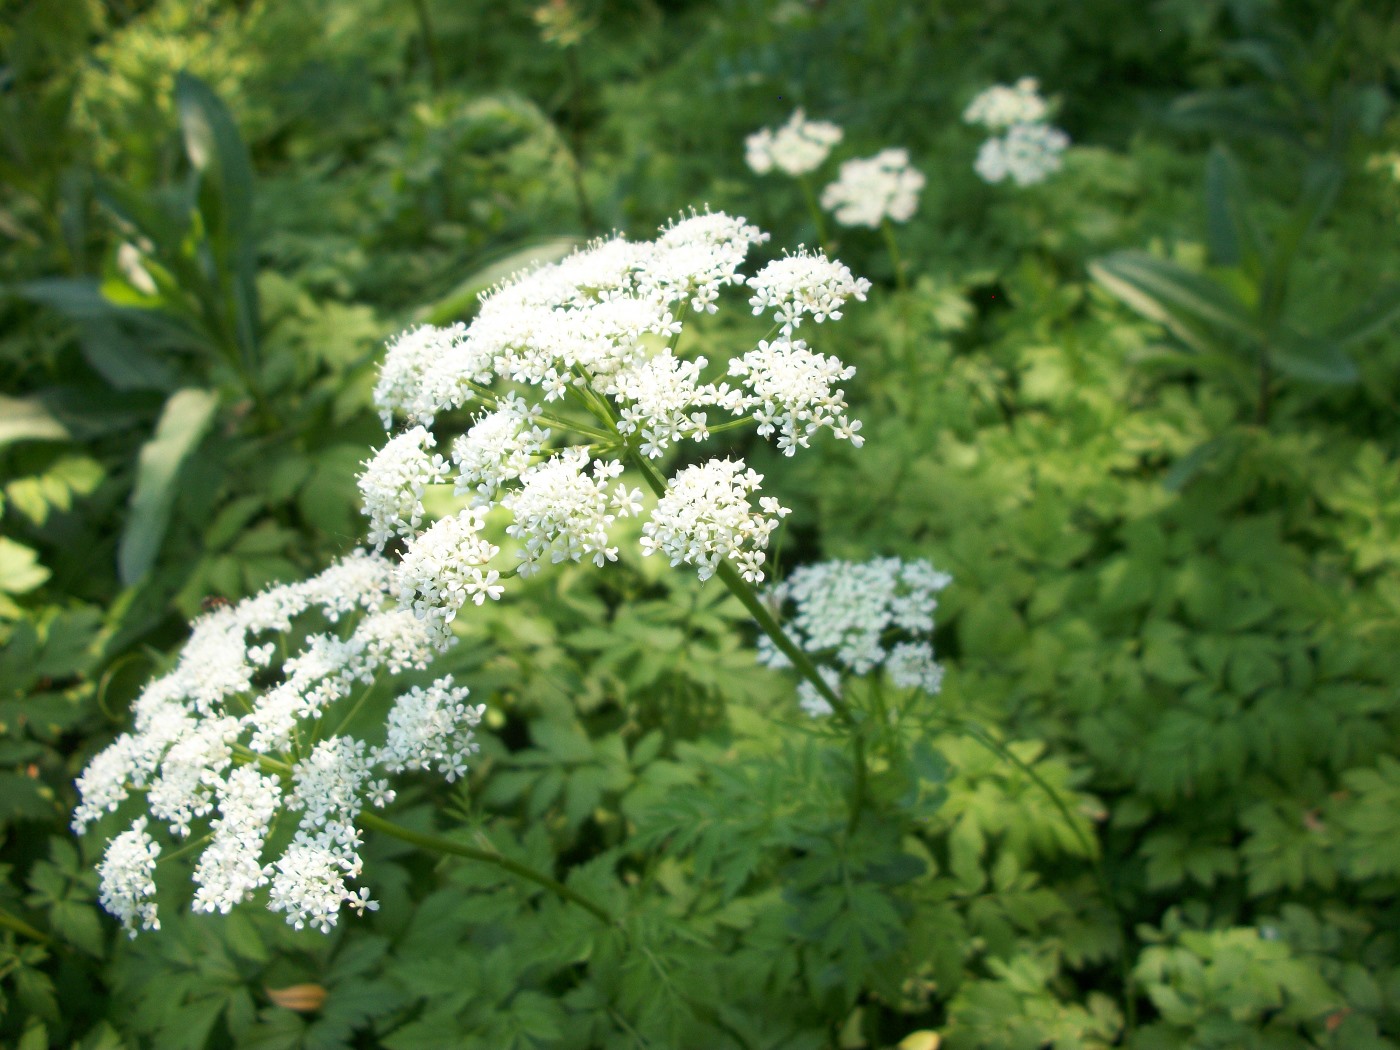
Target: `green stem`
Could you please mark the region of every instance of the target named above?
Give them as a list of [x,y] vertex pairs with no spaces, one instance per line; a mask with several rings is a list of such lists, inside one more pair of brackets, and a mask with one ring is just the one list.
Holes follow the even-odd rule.
[[[614,440],[614,436],[602,430],[580,423],[561,419],[542,413],[532,416],[533,420],[557,430],[575,432],[605,442]],[[466,382],[467,386],[488,409],[498,409],[502,406],[499,397],[488,388],[473,382]]]
[[916,419],[921,399],[917,396],[918,382],[915,356],[909,339],[908,324],[908,284],[905,263],[899,251],[893,227],[889,219],[884,218],[881,227],[894,270],[899,302],[899,320],[897,353],[903,364],[911,397],[910,408],[911,419]]
[[0,908],[0,928],[4,928],[46,945],[51,945],[55,942],[50,936],[4,910]]
[[1125,1022],[1128,1032],[1134,1031],[1136,1024],[1136,1008],[1127,956],[1129,942],[1127,921],[1119,908],[1103,867],[1101,855],[1096,843],[1080,827],[1066,803],[1049,783],[1029,764],[975,722],[951,716],[948,723],[962,730],[997,756],[1009,762],[1028,777],[1046,796],[1062,816],[1090,860],[1099,892],[1104,902],[1116,919],[1123,942],[1117,961],[1124,995]]
[[[847,831],[849,835],[855,830],[864,801],[868,777],[865,743],[863,729],[852,709],[831,687],[821,675],[808,654],[792,641],[750,583],[744,579],[728,559],[720,559],[715,573],[796,669],[831,706],[836,715],[850,731],[854,754],[854,780]],[[629,446],[628,458],[643,475],[652,491],[658,496],[664,496],[666,489],[665,481],[652,465]]]
[[897,242],[892,225],[888,218],[884,218],[881,226],[895,273],[897,290],[902,294],[908,291],[906,268],[902,257],[898,249]]
[[439,95],[444,91],[445,83],[440,53],[432,21],[426,0],[413,0],[413,5],[417,16],[424,49],[427,59],[430,81],[434,94]]
[[825,255],[828,251],[827,246],[828,240],[824,220],[814,191],[806,175],[802,175],[797,177],[810,213],[813,219],[819,243],[819,247]]
[[617,919],[607,909],[546,874],[492,850],[480,849],[434,834],[415,831],[401,826],[367,811],[361,811],[356,822],[367,829],[380,832],[425,849],[490,864],[551,891],[559,897],[588,911],[606,925],[617,925]]

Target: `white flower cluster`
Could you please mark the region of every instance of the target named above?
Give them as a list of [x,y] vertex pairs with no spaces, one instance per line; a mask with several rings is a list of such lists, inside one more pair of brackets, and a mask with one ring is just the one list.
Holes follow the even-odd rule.
[[[929,637],[933,630],[937,595],[952,579],[926,561],[885,558],[862,563],[831,561],[800,567],[767,591],[767,598],[776,611],[792,608],[783,625],[794,642],[807,652],[829,657],[834,665],[818,666],[823,677],[838,695],[841,672],[864,675],[882,667],[892,684],[901,688],[918,688],[931,695],[940,691],[943,672],[935,660]],[[799,686],[799,702],[814,717],[831,713],[830,705],[808,681]],[[790,666],[787,658],[766,638],[759,639],[760,660],[773,668]]]
[[1012,85],[995,85],[986,89],[976,96],[964,111],[963,118],[965,123],[984,126],[995,133],[1019,124],[1030,124],[1044,121],[1048,115],[1048,105],[1039,92],[1038,78],[1026,76],[1019,79]]
[[898,148],[891,148],[880,151],[874,157],[846,161],[840,167],[838,179],[822,190],[821,207],[832,212],[841,225],[877,228],[887,219],[894,222],[907,222],[917,210],[919,195],[926,183],[925,175],[910,165],[908,151]]
[[[741,218],[707,211],[670,223],[651,241],[634,242],[618,236],[595,243],[559,262],[518,276],[486,295],[470,327],[413,330],[391,343],[375,397],[389,426],[400,416],[419,425],[390,440],[368,464],[360,480],[376,544],[398,535],[408,542],[396,577],[399,600],[428,622],[436,638],[465,603],[498,598],[510,573],[528,576],[547,564],[588,561],[600,566],[616,559],[615,522],[644,513],[641,490],[621,480],[627,456],[656,460],[679,442],[707,440],[719,414],[751,420],[789,456],[821,429],[859,446],[859,422],[850,419],[842,385],[855,373],[834,357],[814,352],[793,334],[804,321],[838,320],[848,299],[864,300],[871,285],[821,253],[803,251],[772,261],[750,277],[740,271],[749,250],[768,236]],[[738,462],[711,460],[675,479],[648,529],[647,552],[659,550],[709,576],[723,557],[757,580],[776,509],[749,507],[760,477]],[[715,313],[723,289],[748,284],[753,312],[773,316],[777,335],[726,361],[684,356],[677,350],[689,313]],[[455,473],[455,494],[469,498],[469,507],[436,522],[425,521],[422,494],[426,486]],[[482,407],[467,430],[449,443],[450,462],[429,452],[437,445],[428,426],[444,412]],[[513,543],[514,566],[495,564],[502,548],[485,537],[487,514],[498,508],[510,515],[503,532]]]
[[746,138],[746,163],[757,174],[766,174],[775,168],[793,177],[804,175],[816,169],[825,161],[831,150],[841,140],[843,133],[840,127],[830,122],[806,120],[803,108],[797,108],[788,122],[776,130],[764,128]]
[[[450,779],[461,775],[481,709],[465,705],[466,689],[454,688],[449,678],[401,697],[392,712],[382,747],[334,732],[317,743],[325,720],[380,673],[424,669],[443,643],[425,622],[391,603],[394,569],[381,555],[356,551],[309,581],[273,587],[240,603],[216,609],[198,620],[173,670],[149,684],[134,704],[135,725],[92,760],[76,784],[81,798],[72,822],[79,833],[138,793],[145,796],[145,812],[109,843],[100,868],[102,904],[130,930],[158,928],[153,873],[160,846],[146,830],[148,819],[166,825],[173,836],[188,839],[204,821],[209,833],[194,872],[196,911],[225,911],[267,885],[270,905],[294,925],[330,929],[345,903],[360,911],[374,906],[365,889],[352,893],[346,881],[360,876],[359,836],[353,824],[367,799],[380,806],[393,798],[387,781],[374,775],[432,766]],[[270,829],[283,809],[303,814],[288,852],[269,861],[264,856]],[[272,656],[280,649],[292,653],[276,668]]]
[[1046,123],[1050,108],[1038,92],[1038,80],[1024,76],[1012,86],[998,85],[984,91],[973,100],[964,113],[964,122],[983,125],[995,134],[980,146],[974,169],[985,182],[997,184],[1009,178],[1019,187],[1029,186],[1043,181],[1063,166],[1062,155],[1071,142],[1063,130]]
[[712,577],[722,559],[734,560],[741,575],[750,582],[761,582],[769,537],[788,510],[771,497],[759,497],[760,511],[755,514],[748,499],[759,489],[763,478],[741,462],[725,459],[683,468],[672,480],[650,520],[643,525],[642,551],[648,555],[659,551],[669,557],[672,565],[689,564],[697,566],[702,580]]
[[863,302],[872,286],[868,280],[854,277],[848,267],[821,254],[801,250],[796,254],[788,254],[766,266],[747,283],[752,294],[749,301],[755,316],[771,309],[785,336],[801,325],[803,314],[810,315],[816,323],[841,318],[841,307],[851,297]]
[[[926,183],[925,175],[911,166],[907,150],[890,147],[868,158],[845,161],[840,168],[838,178],[823,189],[819,203],[843,225],[878,228],[883,221],[907,222],[917,210],[919,195]],[[808,121],[800,107],[786,124],[775,132],[766,128],[746,138],[746,162],[756,174],[765,174],[775,168],[793,176],[803,176],[819,168],[842,137],[841,128],[825,121]]]

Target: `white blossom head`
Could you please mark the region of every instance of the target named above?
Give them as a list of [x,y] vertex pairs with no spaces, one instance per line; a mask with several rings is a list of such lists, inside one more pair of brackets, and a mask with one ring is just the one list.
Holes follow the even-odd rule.
[[905,149],[892,148],[883,150],[873,157],[846,161],[841,166],[837,180],[824,188],[821,197],[821,206],[832,213],[841,225],[877,228],[885,221],[907,222],[917,210],[919,195],[926,183],[925,175],[910,165],[908,153]]
[[[801,649],[828,662],[817,665],[828,684],[838,683],[842,672],[862,676],[882,668],[891,684],[935,695],[941,688],[943,669],[936,663],[931,641],[938,593],[951,582],[951,577],[934,569],[928,561],[881,558],[862,563],[831,561],[800,567],[766,592],[770,605],[783,615],[785,631]],[[771,667],[787,667],[790,663],[781,651],[765,638],[760,640],[760,660]],[[799,698],[805,711],[817,715],[822,697],[808,683]]]
[[1018,124],[1011,127],[1003,136],[991,138],[982,144],[974,165],[975,171],[986,183],[997,184],[1008,178],[1018,186],[1023,187],[1040,183],[1063,167],[1062,155],[1069,144],[1069,138],[1062,130],[1046,124]]
[[827,158],[832,148],[841,140],[843,133],[840,127],[828,121],[808,121],[802,108],[797,108],[786,123],[776,130],[764,128],[746,138],[746,164],[757,174],[766,174],[775,168],[793,177],[807,174],[819,167]]
[[[558,262],[513,277],[485,296],[471,325],[438,335],[419,328],[393,342],[381,382],[392,417],[420,424],[391,439],[369,463],[360,481],[375,543],[404,539],[396,580],[397,597],[439,636],[465,606],[499,598],[514,576],[528,576],[554,564],[587,561],[601,567],[618,558],[617,522],[645,513],[640,486],[624,477],[629,469],[643,474],[661,501],[644,530],[643,551],[660,551],[706,578],[726,559],[751,580],[761,579],[766,538],[786,511],[757,493],[761,477],[740,463],[693,448],[721,428],[751,427],[790,456],[823,432],[860,446],[860,422],[850,417],[844,389],[855,369],[793,337],[798,327],[838,321],[849,300],[864,301],[871,285],[837,261],[803,249],[770,262],[751,276],[743,272],[746,256],[769,236],[742,218],[705,210],[681,217],[644,242],[617,236],[600,240]],[[774,317],[776,332],[725,355],[687,354],[683,339],[691,323],[718,310],[724,296],[745,285],[751,310]],[[424,510],[424,490],[454,472],[457,504],[437,522]],[[695,465],[667,479],[652,465],[684,442]],[[488,540],[488,517],[502,529]],[[450,449],[450,464],[432,451]],[[457,429],[440,435],[446,419]]]
[[[267,886],[269,904],[295,926],[329,930],[346,904],[358,912],[373,906],[366,889],[347,885],[361,873],[355,820],[366,804],[385,805],[394,795],[381,775],[431,767],[450,779],[461,776],[481,709],[465,705],[466,692],[447,679],[411,691],[395,703],[386,726],[368,728],[369,740],[383,736],[382,746],[343,733],[357,695],[380,675],[423,669],[448,639],[390,599],[396,581],[392,564],[377,554],[356,552],[306,582],[276,586],[242,602],[216,609],[198,620],[172,671],[149,684],[134,704],[134,726],[93,759],[77,782],[80,801],[72,821],[79,834],[110,813],[143,804],[128,829],[111,838],[99,869],[102,904],[130,930],[156,928],[154,866],[161,849],[147,824],[164,825],[169,835],[184,840],[203,832],[194,878],[194,910],[225,912]],[[283,810],[300,814],[293,844],[280,856],[269,856],[269,828]],[[410,740],[417,740],[414,763],[404,757]]]
[[983,126],[994,132],[1003,130],[1017,124],[1031,124],[1043,121],[1049,114],[1048,104],[1040,94],[1038,80],[1029,76],[1018,79],[1013,85],[995,85],[984,90],[974,98],[965,110],[963,116],[964,122]]

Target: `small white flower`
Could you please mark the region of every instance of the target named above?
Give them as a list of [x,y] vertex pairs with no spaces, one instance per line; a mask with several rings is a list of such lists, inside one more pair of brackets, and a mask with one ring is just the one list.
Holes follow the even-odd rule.
[[821,197],[821,206],[832,213],[841,225],[877,228],[887,219],[894,222],[907,222],[917,210],[919,194],[927,181],[922,173],[910,166],[908,152],[903,149],[892,148],[884,150],[870,158],[846,161],[841,166],[837,180],[824,188]]

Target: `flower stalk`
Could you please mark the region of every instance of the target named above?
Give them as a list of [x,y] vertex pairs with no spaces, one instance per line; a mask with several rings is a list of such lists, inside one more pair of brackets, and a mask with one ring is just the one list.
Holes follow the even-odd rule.
[[606,925],[617,925],[618,919],[604,907],[561,882],[529,866],[493,850],[477,848],[443,836],[409,829],[370,812],[362,812],[357,820],[364,828],[385,834],[424,849],[489,864],[549,890],[560,898],[588,911]]

